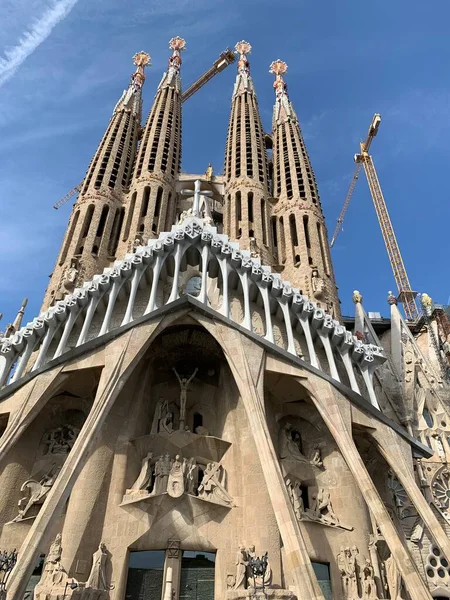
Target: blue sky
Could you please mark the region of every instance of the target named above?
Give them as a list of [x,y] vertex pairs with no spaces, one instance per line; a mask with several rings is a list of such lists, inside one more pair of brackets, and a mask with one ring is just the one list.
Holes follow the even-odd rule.
[[[447,263],[450,219],[449,182],[450,89],[448,28],[450,6],[446,0],[425,4],[416,0],[357,2],[351,0],[314,2],[301,0],[170,0],[2,0],[0,7],[0,207],[0,311],[5,314],[1,326],[12,319],[24,295],[30,298],[26,318],[36,317],[66,227],[71,204],[55,212],[51,206],[82,179],[116,103],[132,72],[131,56],[141,49],[148,51],[153,60],[144,89],[144,113],[148,111],[169,54],[168,40],[177,34],[188,40],[182,70],[185,88],[210,65],[220,51],[244,38],[252,44],[251,66],[265,129],[270,130],[273,100],[272,79],[267,66],[278,57],[290,65],[285,79],[299,117],[317,178],[330,237],[354,169],[353,156],[376,111],[384,119],[371,149],[413,289],[429,293],[436,302],[447,303],[450,293]],[[343,230],[332,252],[344,315],[353,313],[352,290],[363,292],[365,309],[389,314],[385,296],[395,285],[364,175],[360,178]],[[221,173],[234,71],[230,66],[183,106],[183,171],[203,172],[209,162]]]

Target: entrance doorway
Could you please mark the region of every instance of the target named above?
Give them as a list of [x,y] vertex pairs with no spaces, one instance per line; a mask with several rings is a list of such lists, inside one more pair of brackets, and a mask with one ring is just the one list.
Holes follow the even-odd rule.
[[125,600],[161,600],[162,592],[164,569],[165,551],[131,551],[129,557],[129,565]]
[[215,563],[216,555],[213,553],[190,551],[183,551],[181,565],[181,572],[179,600],[214,600]]

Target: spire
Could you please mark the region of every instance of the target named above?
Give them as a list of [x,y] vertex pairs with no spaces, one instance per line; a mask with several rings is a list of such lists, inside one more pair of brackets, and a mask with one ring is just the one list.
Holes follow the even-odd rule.
[[158,87],[158,90],[167,87],[173,87],[179,92],[181,92],[181,83],[180,70],[182,62],[181,54],[186,48],[186,43],[184,39],[178,36],[173,38],[169,42],[169,48],[172,49],[172,54],[169,59],[168,66],[168,70],[163,75],[163,77]]
[[246,41],[242,40],[235,45],[235,50],[238,55],[239,53],[239,58],[237,66],[238,74],[237,72],[236,80],[233,91],[233,98],[239,94],[246,92],[255,93],[253,81],[250,75],[250,64],[248,60],[247,55],[251,53],[252,46]]
[[121,110],[130,110],[134,116],[141,116],[142,106],[141,90],[146,78],[145,73],[145,67],[151,65],[151,58],[149,54],[143,51],[140,51],[133,56],[133,61],[137,68],[132,75],[129,84],[128,89],[124,91],[121,97],[115,107],[113,113],[114,114]]
[[22,321],[28,301],[25,297],[22,302],[21,306],[13,323],[8,325],[5,332],[4,337],[10,337],[20,329]]
[[103,270],[114,262],[124,218],[124,198],[130,184],[140,131],[142,102],[141,93],[145,78],[145,67],[150,64],[150,56],[142,51],[134,55],[133,61],[136,68],[131,77],[128,88],[124,91],[114,109],[109,123],[89,166],[81,188],[81,192],[73,210],[60,253],[49,283],[43,305],[44,310],[70,291]]
[[333,316],[339,317],[339,306],[325,224],[314,174],[296,114],[287,92],[287,85],[283,77],[288,67],[284,61],[277,59],[270,64],[270,72],[275,75],[274,89],[275,93],[275,101],[272,124],[273,157],[273,196],[278,199],[272,210],[272,232],[278,265],[283,271],[283,277],[287,278],[305,294],[315,299],[320,306],[326,307]]
[[276,77],[273,85],[276,97],[273,116],[274,121],[278,124],[282,122],[289,121],[297,122],[297,118],[294,110],[288,96],[287,90],[287,86],[283,78],[283,74],[287,72],[288,67],[287,63],[279,59],[271,63],[269,72],[275,74]]
[[251,51],[251,45],[243,39],[234,46],[239,55],[238,70],[232,96],[231,109],[226,145],[224,170],[226,183],[225,194],[226,198],[225,209],[224,231],[233,240],[239,239],[241,246],[252,250],[267,264],[273,264],[272,244],[270,234],[270,214],[268,168],[265,140],[255,91],[250,72],[250,66],[247,56]]

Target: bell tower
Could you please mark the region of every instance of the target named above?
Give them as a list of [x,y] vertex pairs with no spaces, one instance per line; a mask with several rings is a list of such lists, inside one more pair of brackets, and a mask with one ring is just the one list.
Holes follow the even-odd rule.
[[131,188],[127,200],[125,223],[119,246],[119,254],[123,255],[132,249],[136,241],[146,243],[149,238],[157,238],[160,232],[169,230],[175,218],[176,195],[175,184],[181,167],[181,85],[180,68],[182,63],[181,54],[186,45],[185,40],[179,37],[170,39],[169,46],[172,51],[167,69],[158,87],[156,95],[144,128],[136,159]]
[[248,248],[266,264],[273,264],[273,252],[269,227],[269,217],[270,211],[269,202],[268,169],[265,142],[254,85],[250,72],[250,65],[247,57],[251,50],[251,45],[244,40],[234,46],[239,55],[238,70],[232,96],[232,102],[225,154],[225,213],[224,232],[233,240],[238,240],[243,248]]
[[314,174],[296,114],[287,93],[287,87],[283,77],[288,65],[279,59],[271,63],[270,70],[275,76],[274,86],[276,97],[273,113],[272,129],[273,143],[273,171],[274,191],[277,201],[273,208],[271,220],[272,234],[279,264],[282,268],[283,277],[336,317],[340,314],[339,303],[331,259],[326,227]]
[[150,56],[144,52],[139,52],[133,57],[136,67],[127,90],[125,90],[115,107],[108,127],[92,159],[83,182],[80,194],[74,206],[59,255],[44,298],[43,309],[47,308],[112,263],[115,259],[121,229],[124,217],[124,195],[130,184],[132,168],[135,156],[141,120],[142,104],[141,92],[145,77],[144,68],[150,64]]

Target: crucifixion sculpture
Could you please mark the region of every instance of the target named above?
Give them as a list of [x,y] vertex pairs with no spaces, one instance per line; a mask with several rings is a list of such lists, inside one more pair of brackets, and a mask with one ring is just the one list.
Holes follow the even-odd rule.
[[172,370],[173,370],[177,378],[180,385],[180,408],[179,429],[183,431],[185,427],[186,413],[186,407],[188,386],[195,376],[198,371],[198,368],[196,368],[189,379],[185,377],[180,377],[174,366]]

